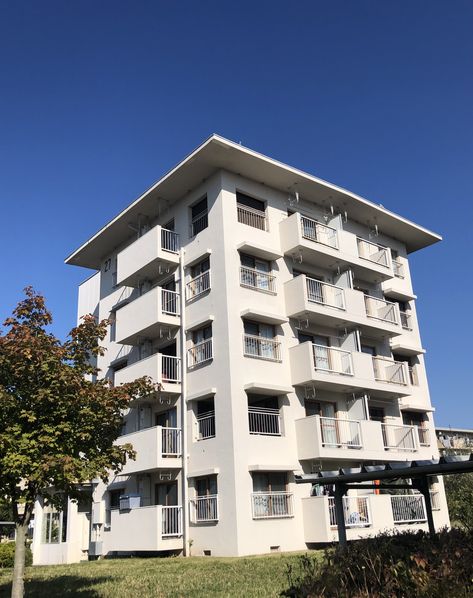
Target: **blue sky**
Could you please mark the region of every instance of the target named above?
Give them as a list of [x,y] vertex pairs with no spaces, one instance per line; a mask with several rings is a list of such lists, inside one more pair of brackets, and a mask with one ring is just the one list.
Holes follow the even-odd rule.
[[412,256],[412,267],[437,423],[473,428],[472,365],[472,267],[473,209],[472,205],[473,7],[472,1],[366,1],[234,2],[80,1],[13,2],[0,0],[0,144],[1,270],[0,320],[4,320],[21,296],[22,287],[30,283],[45,294],[55,317],[54,332],[62,338],[76,321],[76,286],[89,272],[64,265],[62,259],[214,131],[229,138],[347,188],[444,235],[442,243]]

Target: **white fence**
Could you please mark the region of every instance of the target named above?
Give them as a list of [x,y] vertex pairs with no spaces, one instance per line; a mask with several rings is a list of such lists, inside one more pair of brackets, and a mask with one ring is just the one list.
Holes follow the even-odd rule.
[[181,362],[180,358],[174,356],[170,356],[161,354],[161,378],[162,382],[171,383],[181,383]]
[[348,375],[353,375],[353,371],[352,356],[350,352],[336,348],[313,344],[313,348],[314,366],[316,370],[324,371]]
[[364,294],[364,297],[366,313],[368,317],[381,320],[387,322],[394,324],[398,324],[398,320],[395,303]]
[[276,294],[275,285],[275,276],[252,268],[241,266],[240,269],[240,283],[242,286],[251,288],[260,291],[273,294]]
[[257,336],[246,334],[243,335],[244,355],[246,356],[273,361],[281,361],[281,343],[275,340]]
[[[356,496],[346,496],[342,498],[345,524],[346,528],[367,527],[372,524],[370,506],[368,497]],[[337,521],[334,497],[329,497],[328,502],[330,526],[335,528],[337,525]]]
[[162,312],[171,315],[179,315],[180,311],[179,306],[180,306],[179,299],[179,295],[177,292],[165,289],[161,289],[161,294]]
[[162,456],[177,457],[181,456],[182,452],[181,447],[181,428],[162,427]]
[[316,280],[309,277],[306,277],[307,298],[309,302],[319,303],[328,306],[337,308],[343,310],[345,309],[345,297],[343,288]]
[[179,240],[179,236],[176,232],[161,228],[161,245],[162,249],[174,253],[178,253],[180,248]]
[[211,289],[211,279],[210,270],[209,270],[202,273],[191,280],[186,284],[186,298],[189,300],[195,298]]
[[193,367],[200,364],[208,361],[213,358],[213,343],[212,339],[208,339],[201,342],[188,349],[188,367]]
[[387,358],[376,356],[372,357],[374,372],[374,376],[376,380],[395,384],[407,385],[406,364],[402,362],[395,361]]
[[382,423],[382,429],[384,448],[389,450],[410,451],[416,451],[418,447],[417,439],[418,440],[417,430],[415,426],[390,424]]
[[208,227],[208,212],[202,212],[194,217],[191,223],[191,236],[193,237],[203,230]]
[[280,425],[280,414],[278,409],[253,407],[249,406],[248,408],[249,430],[250,434],[266,435],[281,436]]
[[182,536],[182,506],[162,506],[162,537],[178,537]]
[[360,422],[356,420],[352,420],[337,418],[320,417],[320,427],[322,442],[323,446],[337,447],[357,449],[362,448],[361,427]]
[[202,440],[215,437],[215,411],[209,411],[204,413],[197,415],[197,424],[198,430],[197,439]]
[[423,496],[419,494],[411,495],[392,495],[390,498],[394,522],[398,524],[403,523],[412,523],[423,522],[427,519],[426,514],[425,501]]
[[268,230],[267,223],[266,213],[262,211],[237,203],[237,212],[238,222],[264,231]]
[[325,245],[338,249],[338,238],[336,229],[322,224],[312,219],[302,216],[301,217],[301,230],[303,238]]
[[253,519],[265,519],[291,517],[293,516],[293,494],[289,492],[258,492],[252,494],[252,511]]
[[218,495],[209,495],[207,496],[200,496],[190,500],[190,518],[193,523],[219,521],[218,499]]
[[362,258],[385,267],[389,267],[389,263],[388,252],[387,248],[383,247],[379,245],[361,238],[357,236],[358,255]]

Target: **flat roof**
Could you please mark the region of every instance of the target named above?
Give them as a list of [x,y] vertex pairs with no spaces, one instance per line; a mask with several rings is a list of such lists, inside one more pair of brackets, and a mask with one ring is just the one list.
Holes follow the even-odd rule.
[[349,218],[372,227],[376,224],[381,232],[404,243],[409,253],[428,246],[441,240],[441,236],[347,190],[259,153],[215,134],[204,142],[87,241],[66,258],[66,263],[95,269],[99,269],[104,257],[112,253],[115,248],[131,235],[129,225],[141,216],[156,217],[159,199],[172,205],[219,170],[227,170],[286,193],[296,188],[302,199],[324,205],[328,203],[341,212],[347,212]]
[[473,434],[473,429],[467,429],[448,427],[440,427],[436,426],[436,432],[462,433],[467,434]]

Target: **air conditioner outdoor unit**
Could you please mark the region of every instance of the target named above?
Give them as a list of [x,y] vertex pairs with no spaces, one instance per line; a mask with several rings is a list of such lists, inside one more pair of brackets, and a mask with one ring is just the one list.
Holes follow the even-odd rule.
[[100,556],[102,555],[103,547],[103,542],[101,541],[97,541],[95,542],[90,542],[89,545],[89,556]]

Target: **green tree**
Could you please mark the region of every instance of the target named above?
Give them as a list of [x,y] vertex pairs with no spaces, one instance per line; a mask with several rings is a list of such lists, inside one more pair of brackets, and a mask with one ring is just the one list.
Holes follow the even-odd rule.
[[473,531],[473,473],[464,473],[455,475],[445,476],[444,481],[449,513],[452,524],[456,524],[470,531]]
[[65,495],[78,500],[80,496],[79,484],[100,476],[105,482],[111,472],[118,473],[127,459],[136,457],[130,444],[118,446],[115,442],[121,431],[123,411],[133,399],[150,394],[157,389],[148,378],[142,378],[132,383],[114,387],[106,379],[97,379],[98,371],[93,364],[104,351],[100,344],[106,333],[108,321],[97,322],[91,314],[84,317],[79,325],[71,331],[66,341],[62,342],[47,330],[53,319],[42,296],[29,287],[25,291],[25,296],[4,324],[6,331],[0,334],[0,496],[5,498],[15,523],[17,537],[13,576],[12,597],[18,598],[24,596],[25,539],[35,501],[39,497],[61,509]]

